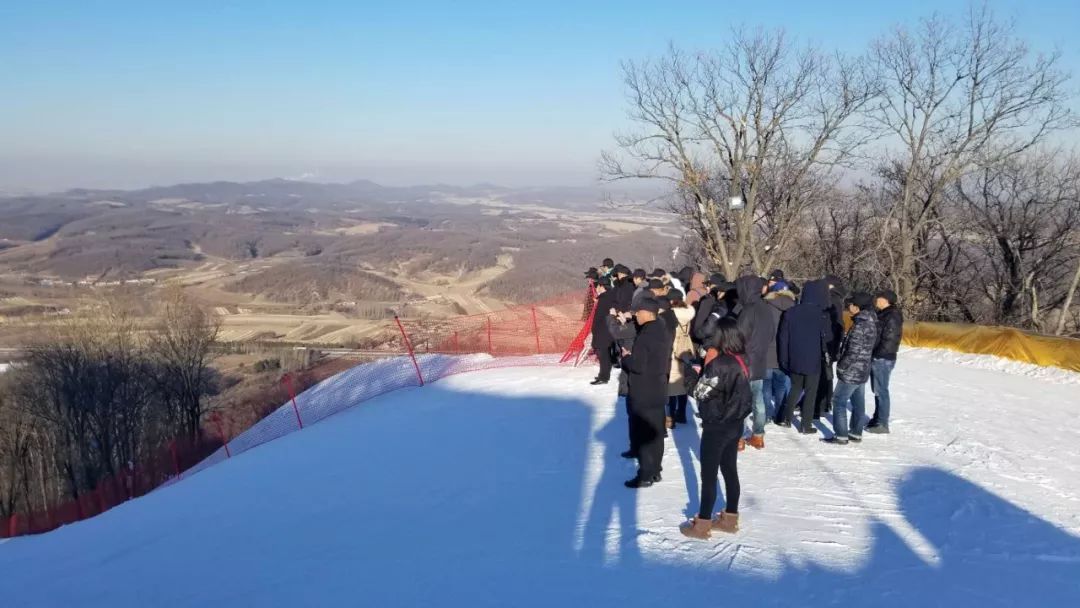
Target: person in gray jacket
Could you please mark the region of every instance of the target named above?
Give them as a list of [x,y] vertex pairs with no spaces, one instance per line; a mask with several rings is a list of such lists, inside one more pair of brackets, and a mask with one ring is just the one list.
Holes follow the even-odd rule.
[[[844,336],[839,349],[836,375],[838,380],[834,390],[833,403],[833,422],[834,436],[825,440],[830,443],[845,445],[850,441],[861,442],[864,425],[865,409],[864,387],[870,376],[872,355],[879,339],[878,318],[873,306],[873,297],[866,293],[858,292],[846,299],[846,308],[853,318],[853,325]],[[848,418],[849,405],[851,410],[850,430]]]

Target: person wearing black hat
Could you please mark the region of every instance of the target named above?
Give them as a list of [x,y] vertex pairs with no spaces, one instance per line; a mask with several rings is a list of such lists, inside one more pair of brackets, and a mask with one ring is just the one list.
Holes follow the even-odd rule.
[[608,277],[612,272],[615,266],[614,261],[610,258],[605,258],[602,262],[598,270],[601,277]]
[[665,406],[667,401],[667,388],[671,357],[671,346],[666,328],[658,318],[660,307],[655,298],[644,298],[634,312],[639,331],[632,350],[623,349],[622,368],[628,372],[628,399],[632,440],[629,455],[637,454],[639,465],[638,474],[624,485],[630,488],[646,488],[659,481],[664,445]]
[[617,264],[612,271],[612,276],[614,277],[613,286],[616,293],[615,298],[615,308],[620,313],[629,313],[632,308],[632,303],[635,286],[634,281],[630,278],[631,272],[629,268],[621,264]]
[[640,303],[641,299],[649,295],[648,278],[644,269],[637,268],[633,272],[631,276],[635,288],[631,300],[631,310],[635,308]]
[[592,319],[592,346],[599,362],[600,368],[598,375],[590,384],[595,385],[607,384],[610,380],[611,370],[614,362],[612,348],[615,339],[609,328],[609,318],[614,307],[615,292],[607,286],[605,282],[600,282],[595,286],[598,295],[595,305],[596,309]]
[[783,271],[780,269],[775,269],[769,274],[767,283],[770,291],[772,291],[773,287],[776,283],[785,281],[785,277]]
[[888,434],[891,405],[889,386],[891,374],[895,366],[897,355],[902,338],[903,326],[903,315],[897,304],[897,294],[889,289],[878,293],[875,300],[880,330],[880,337],[874,349],[871,365],[871,387],[875,397],[875,411],[867,427],[868,432],[878,434]]
[[[852,315],[853,323],[841,342],[836,369],[837,381],[834,391],[832,416],[834,436],[824,441],[845,446],[850,441],[858,442],[862,440],[863,420],[865,413],[864,386],[870,376],[872,355],[879,338],[878,317],[873,307],[874,299],[869,293],[857,292],[846,299],[847,312]],[[850,405],[850,428],[848,415]]]
[[586,292],[582,316],[582,321],[587,321],[590,317],[596,300],[593,293],[596,285],[600,279],[600,275],[598,269],[594,267],[590,267],[585,273],[585,277],[593,289]]

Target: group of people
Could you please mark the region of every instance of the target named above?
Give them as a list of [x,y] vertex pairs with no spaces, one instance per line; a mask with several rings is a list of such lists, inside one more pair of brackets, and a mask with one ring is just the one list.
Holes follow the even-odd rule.
[[[748,274],[730,282],[721,274],[707,275],[689,266],[674,273],[658,268],[649,273],[607,260],[585,273],[596,293],[586,308],[592,319],[592,346],[601,367],[592,385],[609,384],[614,368],[618,368],[619,394],[624,396],[628,415],[629,449],[621,455],[638,461],[637,474],[624,485],[633,489],[649,487],[662,480],[662,458],[667,430],[686,423],[690,397],[701,421],[701,503],[698,515],[680,527],[685,536],[707,540],[713,531],[737,532],[740,488],[736,457],[747,445],[764,450],[767,421],[809,436],[819,432],[813,421],[831,414],[832,435],[822,441],[840,446],[861,442],[864,433],[889,434],[891,405],[889,383],[902,336],[903,319],[894,291],[849,293],[836,275],[808,281],[800,287],[776,269],[766,278]],[[718,477],[724,478],[725,508],[714,517]],[[872,417],[866,419],[865,386],[870,381],[876,404]]]

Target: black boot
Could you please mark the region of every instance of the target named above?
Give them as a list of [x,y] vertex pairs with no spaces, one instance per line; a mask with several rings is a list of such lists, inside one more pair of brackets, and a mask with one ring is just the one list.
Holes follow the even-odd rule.
[[624,485],[628,488],[636,489],[645,488],[651,487],[654,483],[653,478],[644,479],[639,476],[637,476],[632,479],[625,482]]
[[593,380],[590,384],[591,385],[603,385],[607,384],[610,380],[605,380],[598,378]]

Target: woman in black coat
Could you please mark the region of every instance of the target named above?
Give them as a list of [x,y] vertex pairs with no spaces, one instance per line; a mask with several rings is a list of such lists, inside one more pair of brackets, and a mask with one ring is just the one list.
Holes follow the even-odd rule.
[[[700,447],[701,477],[701,502],[698,515],[679,527],[682,534],[691,538],[708,539],[714,530],[730,533],[738,531],[738,508],[741,491],[737,467],[738,444],[743,434],[743,421],[751,413],[753,397],[749,381],[749,372],[743,336],[732,319],[724,319],[719,322],[710,347],[719,353],[706,364],[694,392],[703,428]],[[714,520],[713,511],[717,497],[718,474],[722,475],[725,483],[725,508]]]

